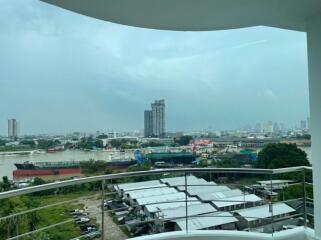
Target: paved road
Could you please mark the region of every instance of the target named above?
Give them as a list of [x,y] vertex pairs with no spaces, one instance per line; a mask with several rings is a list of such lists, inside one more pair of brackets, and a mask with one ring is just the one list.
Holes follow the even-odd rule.
[[[105,236],[104,240],[123,240],[127,239],[127,237],[121,230],[113,221],[111,217],[106,212],[105,214],[104,224],[105,228]],[[81,203],[85,205],[85,210],[92,216],[97,216],[96,219],[97,225],[98,223],[101,227],[101,200],[90,199],[86,199],[84,200],[80,200],[80,204]]]

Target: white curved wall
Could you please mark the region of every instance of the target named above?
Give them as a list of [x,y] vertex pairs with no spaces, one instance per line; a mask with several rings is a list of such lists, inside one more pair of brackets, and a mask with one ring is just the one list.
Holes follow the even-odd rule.
[[278,232],[273,234],[273,236],[270,234],[256,233],[250,232],[234,231],[212,230],[191,231],[187,233],[182,231],[176,232],[171,232],[152,235],[144,236],[143,237],[131,238],[131,240],[182,240],[184,239],[199,240],[257,240],[308,240],[313,239],[314,232],[310,229],[305,229],[302,227],[297,227],[299,228]]

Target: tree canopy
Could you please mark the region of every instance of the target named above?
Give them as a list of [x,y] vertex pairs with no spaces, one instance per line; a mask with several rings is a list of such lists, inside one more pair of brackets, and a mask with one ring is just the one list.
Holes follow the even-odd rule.
[[308,166],[310,165],[305,152],[299,148],[298,148],[296,144],[276,143],[269,144],[262,149],[258,155],[258,159],[255,167],[262,168],[266,168],[270,169],[277,168],[281,168],[299,166]]
[[182,146],[188,145],[192,139],[192,136],[186,135],[182,136],[178,137],[180,138],[176,138],[175,137],[174,142],[177,143]]

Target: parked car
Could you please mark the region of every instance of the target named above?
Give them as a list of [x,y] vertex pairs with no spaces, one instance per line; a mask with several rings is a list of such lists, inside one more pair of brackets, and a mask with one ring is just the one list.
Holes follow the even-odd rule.
[[94,232],[98,230],[96,225],[92,224],[87,224],[80,226],[80,228],[82,235],[88,234],[89,233]]
[[83,224],[91,222],[90,221],[90,219],[86,217],[80,217],[82,218],[75,219],[74,222],[76,224]]
[[96,232],[92,232],[88,234],[83,238],[89,240],[91,239],[100,238],[101,236],[101,231],[94,231]]

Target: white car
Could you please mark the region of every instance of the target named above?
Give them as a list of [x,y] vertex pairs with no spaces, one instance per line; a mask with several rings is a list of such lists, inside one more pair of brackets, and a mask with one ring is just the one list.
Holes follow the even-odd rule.
[[77,219],[73,222],[77,224],[82,224],[90,222],[90,219],[85,217],[82,217]]

